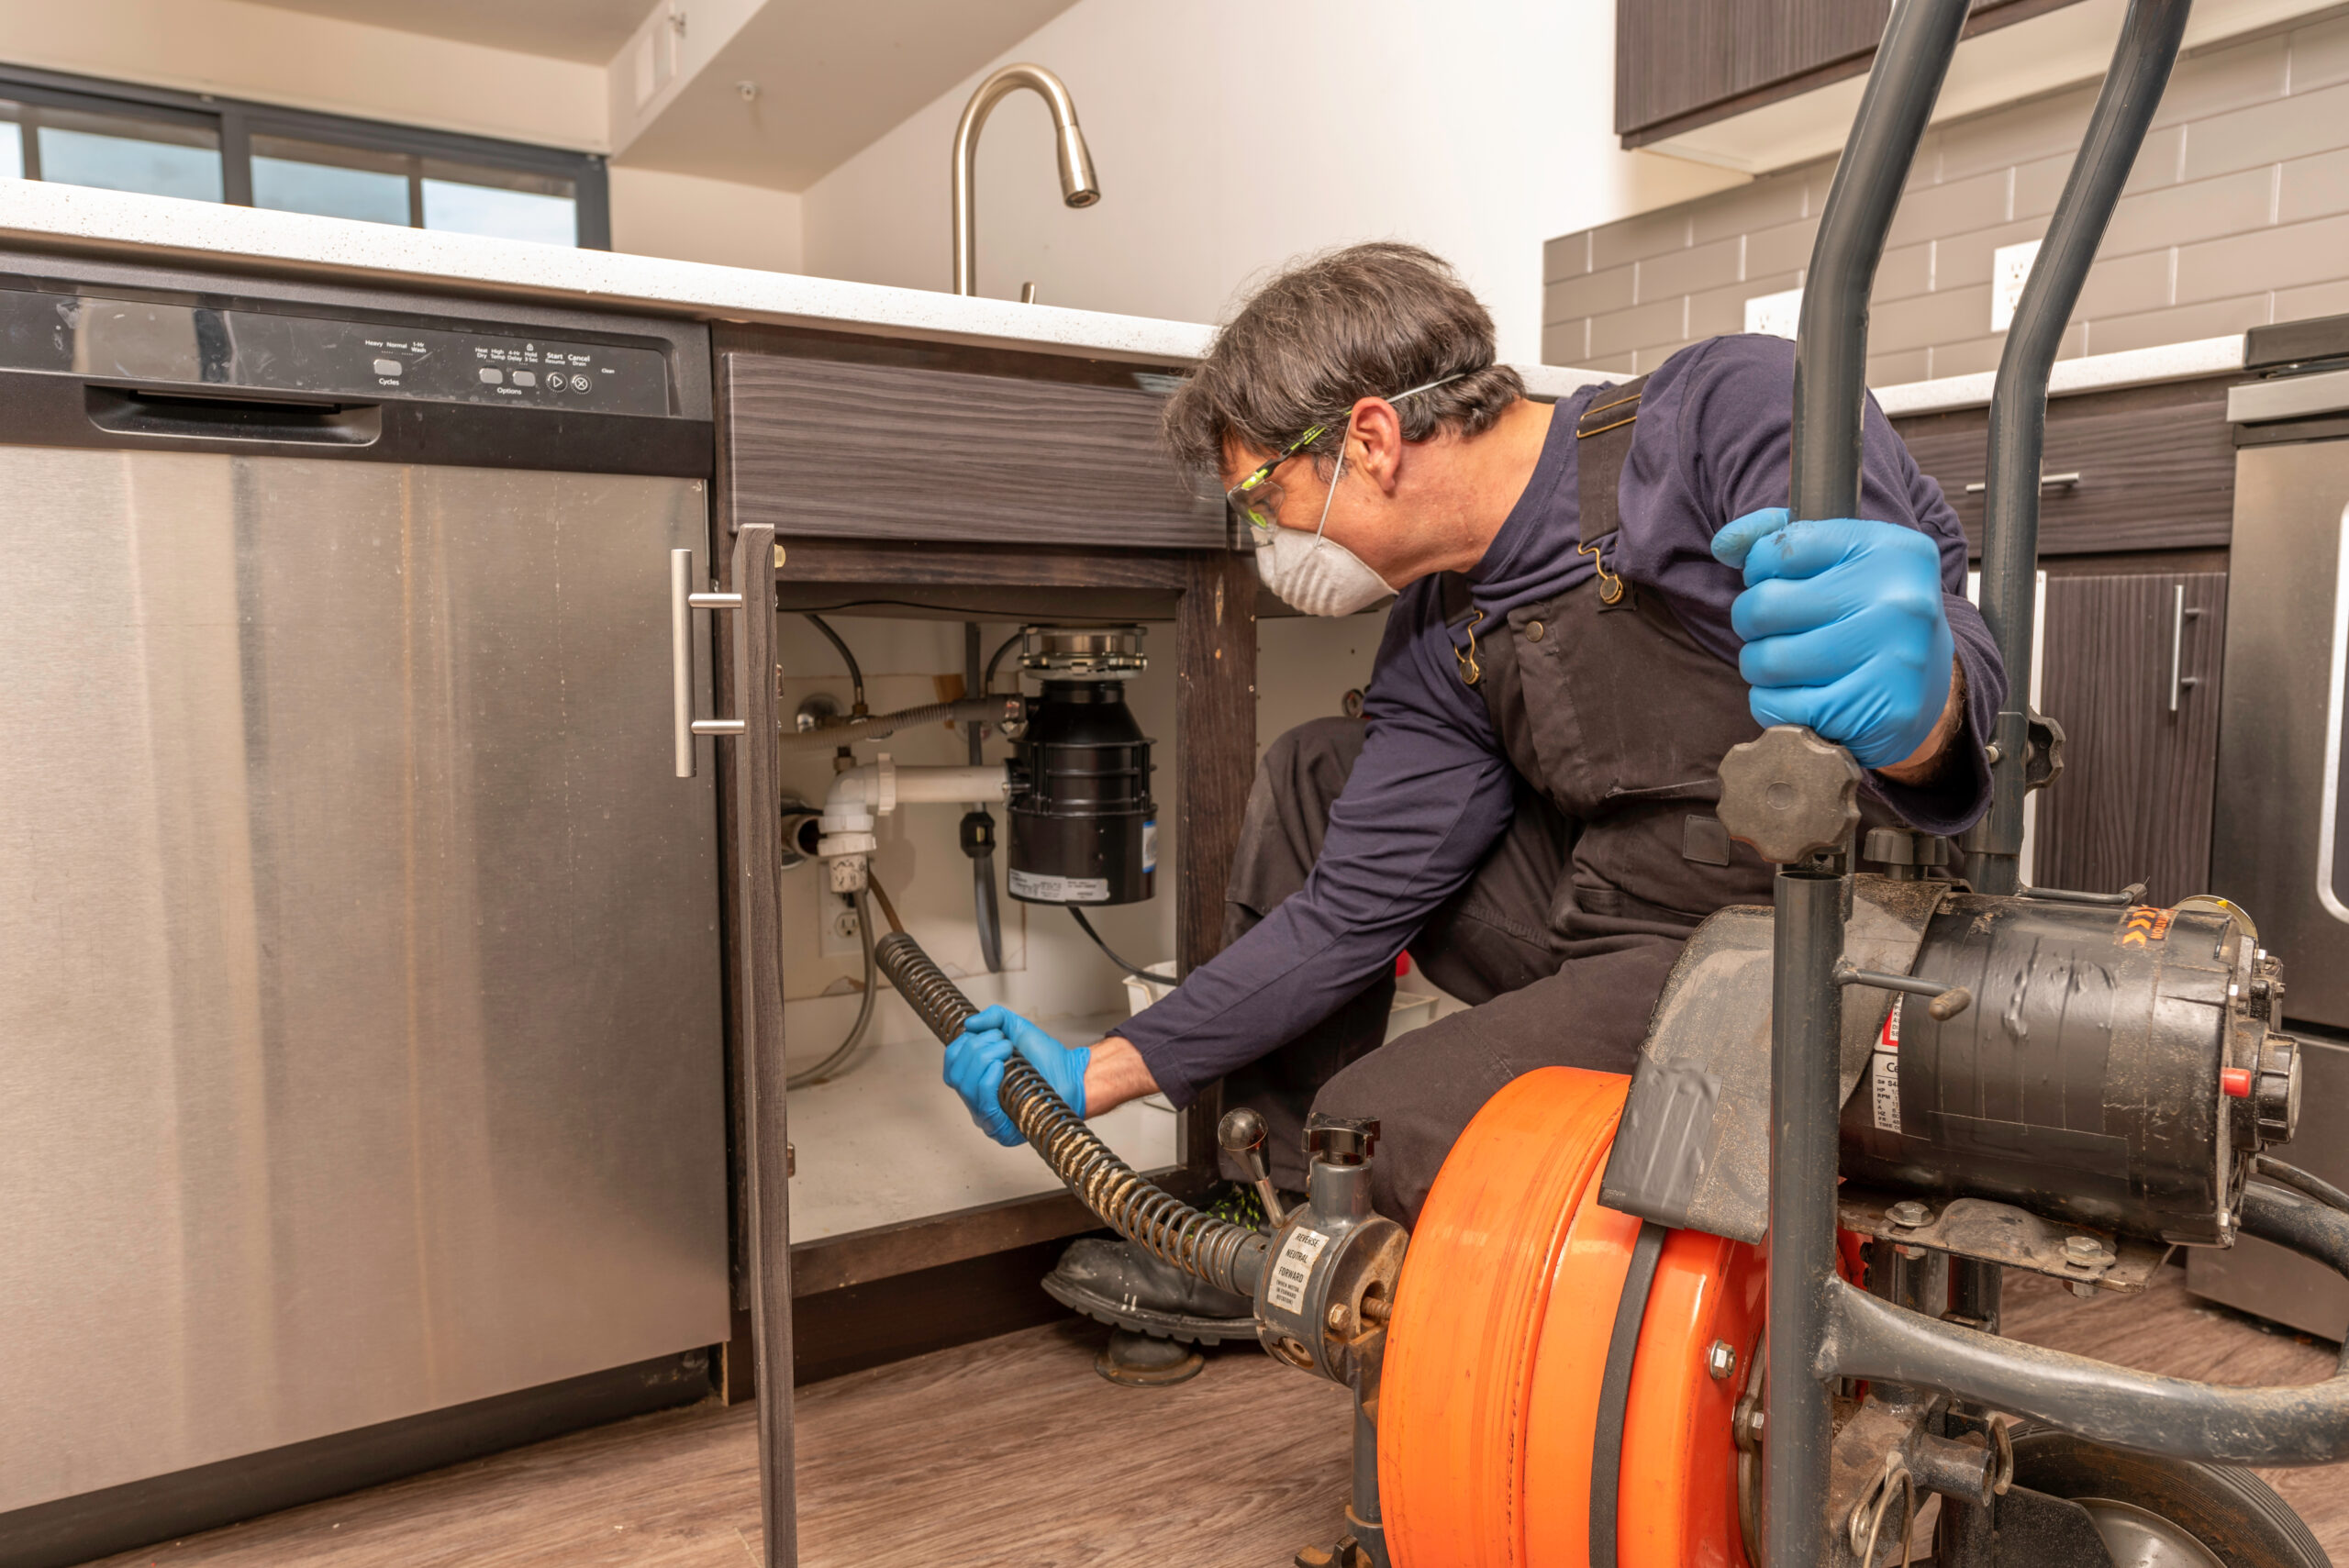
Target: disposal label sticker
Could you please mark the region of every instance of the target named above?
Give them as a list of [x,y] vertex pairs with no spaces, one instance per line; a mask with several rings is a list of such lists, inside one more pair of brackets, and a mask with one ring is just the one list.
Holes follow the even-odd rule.
[[1008,888],[1015,896],[1042,902],[1067,903],[1106,903],[1110,895],[1107,879],[1041,875],[1013,869],[1008,873]]
[[1877,1129],[1896,1133],[1901,1132],[1898,1074],[1899,1025],[1904,996],[1896,996],[1888,1012],[1874,1052],[1872,1062],[1871,1088],[1874,1124]]
[[1152,818],[1143,824],[1141,840],[1141,868],[1145,873],[1154,871],[1157,859],[1157,824]]
[[1313,1264],[1331,1239],[1326,1234],[1300,1226],[1290,1230],[1275,1262],[1267,1296],[1271,1307],[1293,1315],[1304,1312],[1306,1293]]

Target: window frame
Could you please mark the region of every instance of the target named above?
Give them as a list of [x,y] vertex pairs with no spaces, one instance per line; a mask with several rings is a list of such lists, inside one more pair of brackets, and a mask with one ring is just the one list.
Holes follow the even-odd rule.
[[[215,129],[218,135],[224,205],[252,207],[251,141],[255,135],[271,135],[571,181],[573,192],[578,250],[611,250],[607,161],[598,155],[322,112],[172,90],[0,63],[0,97],[45,107],[143,116],[173,124]],[[411,175],[410,228],[421,229],[417,176]],[[28,178],[39,166],[35,137],[26,138]]]

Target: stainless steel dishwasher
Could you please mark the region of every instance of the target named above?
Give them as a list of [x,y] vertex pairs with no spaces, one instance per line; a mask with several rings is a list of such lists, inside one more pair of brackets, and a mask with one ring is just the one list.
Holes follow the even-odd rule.
[[134,1497],[126,1485],[624,1367],[644,1373],[729,1336],[729,1265],[715,806],[709,780],[674,777],[671,744],[670,551],[707,552],[711,431],[706,336],[694,326],[0,257],[0,1536],[64,1499]]
[[[2349,686],[2349,316],[2253,329],[2246,339],[2246,369],[2259,379],[2230,390],[2229,408],[2238,449],[2211,872],[2212,890],[2258,912],[2262,942],[2292,961],[2283,1009],[2304,1039],[2300,1129],[2285,1156],[2335,1184],[2349,1184],[2349,811],[2343,689]],[[2199,1248],[2188,1252],[2188,1283],[2195,1293],[2335,1340],[2349,1330],[2349,1283],[2271,1244],[2248,1239],[2225,1252]]]

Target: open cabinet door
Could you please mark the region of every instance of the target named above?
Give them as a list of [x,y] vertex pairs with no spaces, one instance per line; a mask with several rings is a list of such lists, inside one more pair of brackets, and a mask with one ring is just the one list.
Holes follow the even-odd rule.
[[740,724],[722,779],[730,892],[727,907],[735,967],[731,1011],[740,1099],[740,1131],[755,1384],[760,1439],[763,1561],[768,1568],[793,1568],[796,1562],[794,1464],[786,1077],[780,958],[779,826],[775,776],[774,529],[764,524],[742,526],[734,536],[723,586],[741,598],[730,619],[730,656],[720,661],[718,698]]

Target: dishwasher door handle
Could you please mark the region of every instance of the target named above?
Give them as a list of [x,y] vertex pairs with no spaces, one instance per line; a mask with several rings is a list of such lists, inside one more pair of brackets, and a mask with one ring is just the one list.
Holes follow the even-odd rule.
[[673,638],[673,700],[675,773],[678,778],[692,778],[696,771],[696,735],[741,735],[746,728],[741,719],[695,719],[694,663],[692,635],[694,608],[740,609],[745,602],[740,593],[694,592],[694,552],[689,549],[673,549],[670,554],[670,588]]

